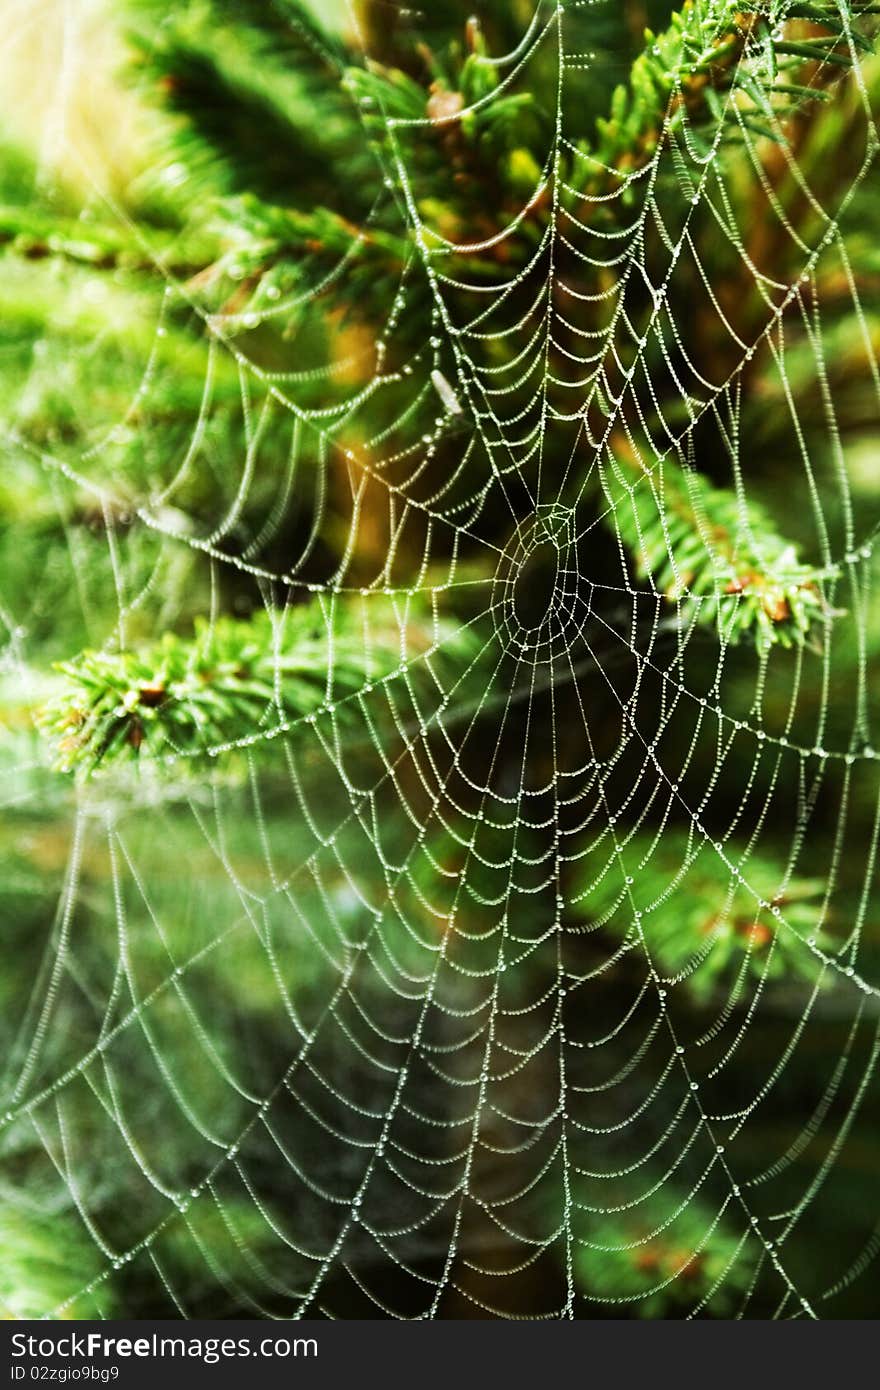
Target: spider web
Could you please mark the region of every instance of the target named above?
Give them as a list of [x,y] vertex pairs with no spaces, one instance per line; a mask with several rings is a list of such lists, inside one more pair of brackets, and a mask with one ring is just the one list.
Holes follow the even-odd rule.
[[[214,313],[157,257],[166,288],[134,400],[76,455],[20,436],[64,516],[70,552],[62,582],[98,626],[69,499],[91,497],[118,621],[91,639],[110,650],[171,625],[200,584],[213,630],[230,595],[267,615],[281,649],[286,623],[307,603],[316,615],[323,695],[291,719],[278,693],[251,732],[61,787],[41,754],[4,771],[11,804],[58,802],[64,853],[51,841],[58,904],[6,1057],[1,1198],[8,1241],[31,1219],[68,1223],[70,1248],[42,1305],[5,1291],[12,1314],[324,1317],[824,1316],[869,1268],[880,1239],[860,1158],[876,1104],[878,989],[870,977],[878,771],[871,742],[873,525],[854,504],[835,403],[839,343],[826,328],[819,285],[833,278],[859,326],[876,410],[879,382],[872,330],[848,260],[847,211],[871,168],[876,140],[859,54],[845,90],[861,143],[842,192],[814,192],[800,151],[775,116],[773,154],[732,95],[709,145],[671,103],[655,151],[627,177],[596,187],[601,163],[568,135],[566,110],[602,57],[576,47],[578,0],[536,5],[514,51],[483,60],[499,76],[480,109],[528,88],[534,64],[555,64],[558,97],[544,164],[510,223],[482,237],[435,223],[419,150],[469,113],[402,118],[359,96],[385,182],[366,235],[396,206],[409,246],[378,337],[339,326],[322,350],[305,337],[298,365],[277,370],[258,353],[260,329],[298,323],[323,292],[358,269],[357,248],[303,297],[282,292]],[[768,449],[797,459],[777,506],[822,574],[822,610],[805,644],[757,646],[733,629],[743,600],[717,579],[700,591],[680,565],[670,471],[706,468],[738,498],[744,539]],[[114,488],[107,464],[120,440],[141,439],[146,456],[168,322],[182,312],[199,318],[207,354],[199,419],[164,482],[138,498]],[[4,605],[6,671],[33,685],[28,624],[59,590],[52,573],[26,613]],[[630,537],[653,511],[675,576],[665,589],[634,566]],[[212,430],[230,427],[228,379],[244,445],[235,489],[227,497],[211,459]],[[353,622],[373,673],[350,689],[338,677],[342,617]],[[742,317],[700,259],[718,246],[755,301]],[[689,329],[704,322],[718,348],[712,362],[689,356]],[[850,1188],[861,1211],[829,1249],[836,1209]],[[778,189],[786,182],[807,212],[796,226]],[[689,286],[686,324],[669,307],[682,281]],[[284,433],[287,458],[265,457],[270,431]],[[703,555],[714,525],[696,504]],[[786,254],[771,264],[754,229]],[[276,536],[300,537],[280,558]]]

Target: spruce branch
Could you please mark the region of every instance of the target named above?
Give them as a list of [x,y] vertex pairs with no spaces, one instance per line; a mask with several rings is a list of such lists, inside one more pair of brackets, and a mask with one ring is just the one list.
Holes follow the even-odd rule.
[[460,664],[463,671],[479,647],[472,631],[434,620],[423,599],[393,601],[380,595],[368,599],[303,605],[283,612],[262,610],[243,621],[222,616],[213,623],[197,618],[192,640],[168,632],[156,643],[133,651],[87,651],[57,666],[65,684],[39,715],[38,722],[54,744],[58,769],[92,774],[101,764],[141,755],[198,758],[216,751],[231,752],[240,741],[256,745],[299,722],[326,714],[338,729],[356,725],[362,713],[359,697],[398,677],[436,695],[436,671]]
[[824,927],[823,881],[784,871],[778,859],[764,851],[746,854],[733,841],[725,848],[726,859],[741,869],[742,880],[736,879],[714,847],[669,826],[657,835],[642,829],[626,840],[612,859],[587,851],[573,866],[571,899],[575,917],[641,947],[633,925],[633,909],[640,911],[645,946],[652,960],[670,982],[684,982],[693,999],[704,1002],[725,987],[740,995],[743,974],[760,979],[798,979],[814,984],[822,967],[812,948],[814,944],[829,952],[834,942]]
[[[339,81],[344,63],[352,55],[318,23],[305,4],[232,6],[221,0],[185,6],[159,26],[142,27],[132,35],[141,82],[175,119],[172,149],[186,167],[189,180],[198,179],[214,194],[249,192],[286,206],[311,207],[326,187],[327,167],[354,160],[363,176],[338,189],[349,209],[362,207],[369,194],[362,184],[371,167],[366,159],[355,112]],[[319,105],[322,113],[320,122],[312,118]]]
[[[316,310],[323,315],[338,309],[344,317],[376,323],[394,292],[404,268],[413,255],[413,245],[400,228],[387,229],[377,222],[354,223],[339,213],[323,207],[302,211],[268,204],[251,193],[222,202],[219,208],[219,233],[226,249],[192,286],[200,293],[227,284],[243,291],[252,312],[268,308],[283,297],[295,296],[299,305],[313,291],[321,291]],[[344,276],[336,273],[342,264],[346,269]]]
[[[688,0],[662,33],[645,32],[645,48],[633,62],[627,83],[615,88],[609,117],[597,120],[597,139],[580,142],[581,152],[588,157],[587,168],[575,174],[577,190],[596,195],[628,178],[652,159],[667,128],[674,131],[686,123],[693,139],[704,128],[728,122],[735,133],[739,122],[756,129],[756,121],[764,121],[759,133],[778,138],[765,121],[823,96],[822,86],[851,65],[850,36],[856,46],[871,53],[873,45],[856,21],[866,21],[878,11],[874,5],[851,3],[845,19],[836,0],[820,0],[812,6],[773,0]],[[808,15],[818,29],[801,44],[788,37],[790,23]],[[732,92],[741,94],[751,107],[737,117],[723,105]],[[802,80],[805,62],[809,64],[809,83]]]
[[653,589],[672,605],[695,604],[700,623],[714,627],[726,643],[750,638],[759,650],[800,645],[830,613],[824,589],[835,573],[801,562],[794,546],[779,533],[763,507],[711,482],[705,476],[666,456],[649,467],[636,460],[632,452],[619,447],[603,475],[603,491],[609,506],[602,519],[613,528],[633,558],[637,577],[649,580]]
[[59,259],[94,270],[140,272],[155,278],[157,265],[175,277],[188,278],[204,268],[206,248],[183,244],[178,230],[152,229],[150,251],[146,253],[142,238],[133,239],[117,226],[108,227],[78,218],[65,218],[46,210],[32,207],[0,206],[0,248],[6,255],[17,256],[29,261]]

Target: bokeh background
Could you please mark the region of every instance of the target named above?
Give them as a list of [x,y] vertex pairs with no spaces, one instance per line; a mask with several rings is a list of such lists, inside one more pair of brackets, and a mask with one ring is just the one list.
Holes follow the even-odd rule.
[[[871,18],[853,16],[859,49],[838,28],[798,16],[778,34],[720,4],[699,7],[699,43],[681,46],[668,3],[566,6],[561,163],[553,167],[558,48],[551,29],[502,90],[489,63],[553,18],[530,4],[312,6],[95,0],[3,0],[0,51],[0,448],[0,746],[4,815],[0,838],[0,1306],[7,1316],[559,1316],[872,1317],[877,1313],[878,993],[876,730],[880,188],[871,159],[880,77]],[[487,395],[546,326],[541,464],[515,446],[537,409],[527,384]],[[459,351],[451,332],[505,286],[508,310]],[[598,340],[621,373],[591,379],[582,344]],[[706,378],[731,384],[694,423]],[[652,303],[646,283],[668,284],[668,319]],[[546,614],[545,649],[519,642]],[[558,252],[551,268],[536,251],[549,227]],[[573,190],[552,201],[546,167]],[[410,120],[389,143],[388,111]],[[524,309],[550,286],[540,320]],[[642,242],[619,238],[642,215]]]

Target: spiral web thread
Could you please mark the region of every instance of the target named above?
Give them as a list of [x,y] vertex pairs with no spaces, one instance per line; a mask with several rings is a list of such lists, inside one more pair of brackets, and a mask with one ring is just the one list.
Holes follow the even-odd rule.
[[[847,860],[849,806],[878,798],[870,728],[870,596],[874,546],[852,506],[829,379],[815,277],[833,263],[852,299],[879,389],[871,334],[847,260],[845,210],[872,165],[876,138],[858,61],[849,82],[863,108],[863,157],[835,208],[815,206],[811,241],[786,222],[754,130],[740,120],[738,167],[763,218],[797,248],[797,272],[781,284],[752,264],[719,133],[708,151],[668,115],[656,154],[601,198],[633,201],[612,232],[595,228],[595,195],[562,194],[563,173],[590,159],[565,135],[564,95],[598,60],[566,46],[578,0],[537,6],[516,50],[493,61],[501,77],[487,104],[527,81],[535,57],[558,60],[558,116],[538,188],[504,232],[462,245],[426,225],[413,148],[438,122],[381,119],[384,191],[416,234],[380,339],[298,372],[270,373],[249,356],[243,331],[294,313],[289,299],[240,316],[203,314],[208,361],[200,420],[174,478],[135,509],[158,545],[146,580],[128,559],[132,527],[92,464],[114,440],[114,424],[78,459],[41,451],[52,487],[89,493],[102,512],[118,604],[117,644],[149,614],[159,631],[182,551],[221,586],[232,570],[279,627],[304,596],[321,606],[327,693],[316,710],[291,721],[270,706],[258,728],[212,754],[211,778],[190,775],[184,753],[141,768],[126,794],[102,777],[77,787],[57,912],[6,1079],[4,1200],[24,1204],[15,1166],[26,1152],[28,1184],[53,1211],[72,1212],[92,1252],[49,1314],[114,1315],[135,1278],[155,1311],[184,1316],[230,1308],[256,1316],[598,1316],[673,1296],[682,1314],[820,1316],[869,1265],[878,1243],[870,1213],[860,1247],[825,1250],[818,1270],[798,1254],[875,1099],[878,989],[864,971],[861,928],[870,921],[875,839],[856,871]],[[622,540],[618,584],[592,575],[589,556],[627,497],[609,485],[613,447],[629,444],[662,517],[664,461],[692,462],[694,431],[711,434],[731,487],[745,500],[761,453],[744,432],[744,377],[756,355],[769,365],[785,430],[803,461],[797,499],[829,582],[819,636],[803,650],[757,652],[705,626],[684,574],[674,604],[636,576]],[[651,930],[708,860],[720,882],[719,920],[736,897],[772,934],[761,966],[744,959],[697,1014],[684,1003],[717,948],[711,933],[687,967],[672,977],[658,961]],[[235,360],[247,447],[237,495],[200,531],[176,510],[176,497],[200,469],[220,357]],[[691,220],[700,215],[750,278],[764,306],[762,333],[743,342],[701,264]],[[389,623],[399,638],[400,664],[341,697],[334,694],[334,642],[340,604],[355,605],[366,651]],[[666,297],[685,264],[736,365],[723,380],[689,357]],[[266,418],[289,420],[290,467],[250,544],[231,546],[261,470],[260,435]],[[489,285],[466,268],[517,239],[538,199],[552,208],[529,261]],[[790,353],[810,359],[826,447],[820,462],[807,447],[789,379]],[[301,554],[282,569],[263,561],[266,542],[307,488],[314,520]],[[166,318],[189,293],[168,274],[163,310],[126,427],[146,430]],[[428,282],[434,329],[400,369],[389,367],[413,297]],[[821,885],[819,921],[808,937],[789,915],[785,886],[806,867]],[[7,666],[29,679],[26,621],[8,612]],[[83,898],[99,894],[108,931],[100,955],[82,937]],[[340,563],[322,582],[299,577],[330,528]],[[88,1001],[94,1030],[65,1037],[60,1024],[68,996]],[[790,1073],[804,1054],[814,1058],[814,1089],[806,1101],[787,1099]],[[797,985],[773,983],[773,962],[795,938],[801,964]],[[109,1175],[130,1195],[112,1230],[98,1213]],[[754,866],[781,827],[788,839],[771,888]],[[675,419],[653,390],[648,354],[677,382]],[[323,410],[301,404],[302,387],[356,382]],[[784,722],[764,724],[763,695],[772,681],[788,690]],[[839,642],[860,652],[852,681],[834,683]],[[751,1129],[794,1107],[754,1158]],[[784,173],[812,197],[793,148],[781,143]],[[678,179],[680,208],[655,192],[661,165]],[[413,604],[427,610],[433,641],[412,641]],[[374,576],[351,581],[370,526]],[[393,426],[370,425],[375,399],[395,401]],[[651,877],[664,844],[676,844],[676,869]],[[443,663],[444,648],[469,636],[466,661]],[[752,670],[749,708],[727,691]],[[440,448],[457,461],[439,480],[431,463]],[[836,808],[831,836],[813,826],[829,802]],[[247,769],[244,784],[223,774],[229,756]],[[542,599],[536,554],[552,575]],[[724,774],[726,822],[713,791]]]

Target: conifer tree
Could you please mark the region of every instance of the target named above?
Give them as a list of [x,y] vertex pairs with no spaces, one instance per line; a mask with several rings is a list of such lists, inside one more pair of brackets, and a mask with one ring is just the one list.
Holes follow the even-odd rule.
[[[122,192],[38,180],[28,153],[6,149],[2,165],[4,467],[0,476],[3,768],[14,819],[0,887],[11,948],[2,983],[6,1108],[0,1212],[0,1303],[13,1316],[286,1315],[861,1315],[870,1309],[870,1163],[859,1167],[876,1079],[868,1029],[880,941],[869,907],[875,810],[869,681],[880,638],[871,591],[877,372],[876,7],[857,0],[481,0],[437,0],[422,12],[361,0],[336,21],[303,0],[132,0],[112,15],[127,35],[126,80],[149,115],[150,158]],[[842,1230],[842,1270],[823,1280],[814,1258],[824,1229]]]

